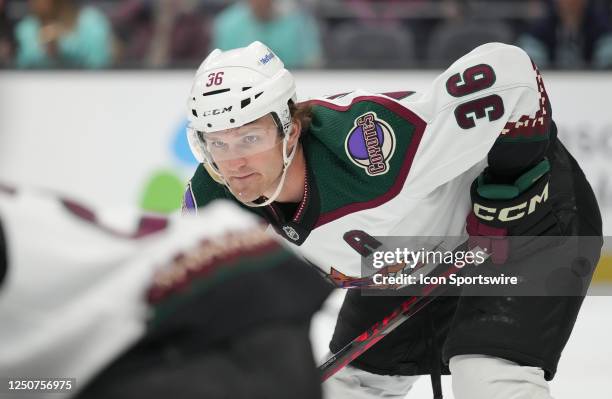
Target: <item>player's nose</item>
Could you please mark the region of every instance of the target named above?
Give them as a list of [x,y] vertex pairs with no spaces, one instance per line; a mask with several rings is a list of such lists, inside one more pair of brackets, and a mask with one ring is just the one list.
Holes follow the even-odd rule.
[[227,169],[232,172],[240,172],[240,170],[244,168],[247,164],[247,159],[244,157],[236,157],[238,158],[229,159],[225,161],[224,162]]

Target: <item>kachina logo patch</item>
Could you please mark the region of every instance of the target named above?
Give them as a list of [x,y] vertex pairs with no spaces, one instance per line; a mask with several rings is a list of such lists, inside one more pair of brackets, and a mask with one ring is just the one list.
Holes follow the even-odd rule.
[[366,173],[371,176],[376,176],[385,174],[389,169],[389,161],[394,154],[396,139],[392,128],[384,121],[378,118],[375,112],[368,112],[355,119],[353,128],[346,137],[345,148],[348,157],[357,165],[365,169]]

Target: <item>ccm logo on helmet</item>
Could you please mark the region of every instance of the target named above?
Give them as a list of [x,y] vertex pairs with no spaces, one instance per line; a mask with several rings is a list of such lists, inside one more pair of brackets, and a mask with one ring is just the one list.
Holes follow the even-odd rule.
[[473,209],[476,216],[481,219],[488,221],[491,221],[497,219],[502,222],[508,222],[520,219],[534,212],[539,203],[547,201],[548,197],[548,182],[544,187],[542,193],[539,195],[535,195],[529,200],[513,206],[499,209],[497,208],[486,207],[478,203],[474,203]]
[[231,111],[233,106],[229,106],[229,107],[222,108],[209,110],[203,112],[202,116],[219,115]]

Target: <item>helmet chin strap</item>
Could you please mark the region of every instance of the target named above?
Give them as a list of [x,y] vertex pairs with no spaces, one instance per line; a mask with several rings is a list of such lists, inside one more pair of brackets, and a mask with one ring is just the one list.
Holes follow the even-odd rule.
[[[298,147],[298,143],[295,144],[290,154],[288,156],[287,153],[288,137],[283,138],[283,171],[278,185],[274,193],[265,201],[261,203],[249,202],[242,202],[246,205],[250,207],[261,207],[266,206],[274,202],[282,190],[287,173],[288,169],[291,164]],[[240,196],[240,193],[236,194],[230,189],[230,190],[239,200]]]

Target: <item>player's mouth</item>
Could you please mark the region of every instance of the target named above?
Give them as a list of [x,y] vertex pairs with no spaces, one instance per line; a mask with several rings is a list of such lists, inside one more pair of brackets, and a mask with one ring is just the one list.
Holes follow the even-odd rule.
[[246,174],[234,176],[231,177],[230,180],[234,180],[240,182],[248,180],[250,178],[255,176],[255,175],[254,171],[253,173]]

